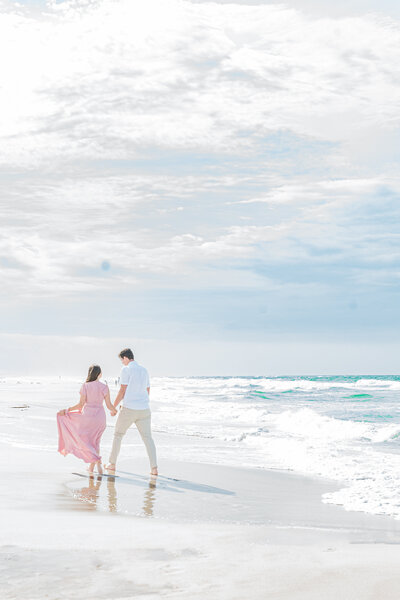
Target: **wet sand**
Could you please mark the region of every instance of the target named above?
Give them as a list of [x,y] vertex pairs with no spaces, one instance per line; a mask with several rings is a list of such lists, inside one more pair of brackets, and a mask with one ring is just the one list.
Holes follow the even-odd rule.
[[400,598],[400,579],[397,574],[400,555],[400,523],[390,518],[351,512],[321,502],[321,494],[337,488],[329,481],[302,477],[285,472],[235,468],[175,461],[160,461],[161,475],[155,479],[149,476],[147,462],[143,456],[120,460],[116,477],[88,477],[82,469],[83,464],[72,457],[62,458],[55,453],[2,445],[0,491],[1,526],[0,535],[0,595],[3,600],[68,599],[169,598],[258,599],[332,599],[382,600]]

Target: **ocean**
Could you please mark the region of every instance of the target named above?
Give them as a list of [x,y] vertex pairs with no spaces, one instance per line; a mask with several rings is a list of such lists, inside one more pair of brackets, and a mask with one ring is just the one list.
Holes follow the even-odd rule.
[[[154,438],[166,434],[177,442],[159,448],[160,464],[163,456],[180,460],[264,469],[277,469],[330,479],[341,483],[340,490],[323,496],[322,502],[341,505],[346,509],[400,517],[400,416],[398,406],[400,390],[400,376],[367,376],[296,377],[153,377],[151,384]],[[9,446],[56,451],[55,411],[77,402],[79,386],[78,378],[4,378],[0,379],[0,416],[1,442]],[[135,444],[126,443],[123,448],[126,453],[138,451]],[[113,398],[116,391],[115,378],[107,378]],[[116,420],[108,419],[108,426],[112,428]]]

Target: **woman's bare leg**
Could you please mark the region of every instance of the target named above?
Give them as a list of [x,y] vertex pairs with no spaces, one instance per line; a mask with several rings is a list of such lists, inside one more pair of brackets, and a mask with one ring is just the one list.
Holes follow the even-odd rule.
[[102,463],[101,465],[101,460],[97,462],[97,469],[99,474],[101,475],[103,474]]

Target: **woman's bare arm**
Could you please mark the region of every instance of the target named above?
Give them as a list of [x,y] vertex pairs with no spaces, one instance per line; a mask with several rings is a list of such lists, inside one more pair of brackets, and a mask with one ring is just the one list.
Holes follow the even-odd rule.
[[107,387],[107,392],[105,398],[105,402],[107,407],[113,416],[117,413],[116,409],[115,408],[111,402],[110,397],[110,393],[108,388]]
[[81,392],[80,395],[80,401],[75,405],[64,410],[59,411],[58,415],[59,414],[64,416],[67,412],[82,411],[83,407],[86,402],[86,396],[85,394]]

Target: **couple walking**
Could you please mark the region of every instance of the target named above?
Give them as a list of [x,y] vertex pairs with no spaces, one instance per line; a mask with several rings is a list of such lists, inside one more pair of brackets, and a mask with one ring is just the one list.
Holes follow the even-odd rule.
[[103,404],[104,402],[113,417],[118,413],[116,409],[122,400],[123,405],[119,412],[118,418],[115,426],[113,444],[108,464],[105,469],[115,473],[116,463],[120,449],[122,439],[131,425],[135,423],[145,445],[150,462],[151,474],[158,475],[155,445],[151,433],[151,412],[149,406],[150,383],[147,370],[135,361],[132,350],[128,348],[118,353],[123,366],[120,377],[120,389],[113,404],[110,399],[110,394],[108,386],[100,381],[101,369],[99,365],[92,365],[89,369],[87,378],[80,390],[80,401],[74,406],[58,412],[57,419],[59,438],[58,451],[65,456],[70,453],[90,464],[88,468],[89,473],[93,473],[96,466],[99,473],[103,473],[100,453],[100,441],[106,426],[106,416]]

